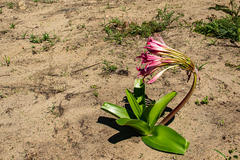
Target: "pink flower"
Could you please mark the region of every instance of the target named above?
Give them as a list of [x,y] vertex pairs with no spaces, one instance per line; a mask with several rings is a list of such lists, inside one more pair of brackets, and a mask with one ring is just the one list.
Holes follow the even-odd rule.
[[143,48],[148,49],[148,51],[156,55],[159,55],[159,53],[164,52],[168,51],[166,50],[168,47],[168,45],[167,47],[160,36],[159,38],[161,42],[159,42],[155,40],[151,37],[148,39],[147,45],[149,45]]
[[[189,71],[198,73],[197,72],[197,70],[194,65],[192,61],[185,55],[169,47],[164,43],[163,39],[159,36],[156,37],[160,40],[160,42],[155,40],[151,37],[148,39],[147,46],[145,47],[148,51],[144,53],[144,52],[139,56],[135,57],[137,58],[141,58],[142,60],[142,64],[146,64],[145,68],[141,69],[140,67],[136,67],[139,72],[138,76],[142,75],[144,79],[146,76],[150,75],[160,68],[160,67],[168,65],[169,67],[164,69],[153,77],[148,83],[152,83],[156,81],[167,69],[179,66],[183,69]],[[153,54],[148,54],[151,53]]]

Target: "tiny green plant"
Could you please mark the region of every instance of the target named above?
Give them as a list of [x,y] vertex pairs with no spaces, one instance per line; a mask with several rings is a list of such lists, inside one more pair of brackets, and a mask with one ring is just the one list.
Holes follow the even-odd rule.
[[10,24],[10,29],[14,29],[15,27],[15,25],[13,21],[11,25]]
[[[60,38],[58,38],[54,33],[54,38],[50,38],[50,32],[48,33],[44,32],[46,33],[44,33],[42,39],[41,37],[37,37],[32,34],[31,35],[30,42],[35,43],[41,43],[45,41],[49,43],[50,43],[51,46],[53,46],[56,42],[60,40]],[[47,48],[49,48],[48,46]]]
[[208,63],[205,63],[199,66],[196,64],[196,67],[198,71],[202,70],[203,69],[203,65],[204,66],[210,62],[206,62]]
[[209,102],[208,97],[207,95],[201,102],[201,104],[206,104],[207,106]]
[[10,65],[10,61],[9,56],[7,56],[9,57],[5,56],[5,63],[8,67]]
[[219,120],[221,126],[225,125],[224,124],[224,118],[223,120]]
[[47,3],[53,3],[58,1],[50,0],[42,0],[42,2]]
[[41,43],[41,40],[32,34],[31,33],[30,37],[31,35],[30,42],[35,43]]
[[51,106],[53,107],[48,107],[48,111],[52,112],[53,113],[55,107],[55,103]]
[[2,7],[0,10],[0,14],[2,14]]
[[[222,155],[225,159],[226,160],[238,159],[240,156],[240,151],[236,148],[234,149],[232,149],[228,150],[229,156],[224,155],[223,153],[218,150],[214,149],[215,151]],[[233,156],[232,154],[235,152],[235,153]]]
[[106,60],[105,60],[101,63],[105,65],[102,69],[106,72],[108,73],[115,72],[117,68],[117,66],[113,65],[109,65],[112,63],[114,63]]
[[8,98],[2,94],[4,93],[2,92],[0,92],[0,98]]
[[25,39],[26,35],[26,33],[29,31],[25,31],[27,32],[23,33],[22,39]]
[[63,42],[67,41],[67,38],[66,38],[62,40],[64,41]]
[[233,68],[237,69],[235,70],[240,70],[240,64],[238,65],[233,64],[229,62],[226,62],[225,65],[226,66]]
[[97,90],[94,90],[94,96],[97,97],[99,96],[99,94]]
[[200,103],[198,99],[196,99],[196,101],[194,103],[199,106],[200,104]]
[[50,41],[49,33],[51,32],[47,33],[45,32],[43,35],[42,41]]
[[7,3],[9,9],[13,9],[13,7],[14,3],[10,2]]
[[216,43],[218,39],[216,38],[213,40],[209,38],[208,37],[209,41],[210,39],[211,45],[216,45]]
[[108,5],[104,8],[108,9],[111,9],[111,7],[109,3],[106,4]]

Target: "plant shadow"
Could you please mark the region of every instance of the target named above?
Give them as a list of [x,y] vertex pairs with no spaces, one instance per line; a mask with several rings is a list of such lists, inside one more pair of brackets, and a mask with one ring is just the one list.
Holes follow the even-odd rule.
[[108,126],[119,131],[118,133],[110,137],[108,140],[110,143],[115,144],[126,139],[128,139],[132,137],[137,137],[141,136],[141,134],[137,132],[137,131],[130,127],[126,126],[121,126],[116,123],[116,119],[112,118],[103,117],[99,117],[97,123],[100,123]]

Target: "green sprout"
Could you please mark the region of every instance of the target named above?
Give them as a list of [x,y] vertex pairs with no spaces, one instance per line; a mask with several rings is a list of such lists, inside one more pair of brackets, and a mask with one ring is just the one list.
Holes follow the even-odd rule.
[[7,56],[9,57],[5,56],[5,62],[8,67],[10,65],[10,61],[9,56]]
[[108,73],[115,72],[117,68],[117,66],[113,65],[109,65],[113,62],[110,62],[105,60],[101,63],[105,65],[102,69],[106,72]]
[[9,9],[13,9],[13,7],[14,3],[10,2],[7,3]]
[[10,24],[10,29],[14,29],[15,27],[15,25],[13,21],[11,25]]
[[206,106],[209,102],[208,97],[207,95],[201,102],[201,104],[206,104]]
[[196,99],[196,101],[194,103],[199,106],[200,104],[200,103],[198,99]]
[[[227,156],[225,155],[221,152],[215,149],[214,150],[220,154],[226,159],[224,160],[232,160],[232,157],[234,159],[238,159],[240,156],[240,155],[239,153],[238,156],[236,152],[240,153],[240,150],[239,152],[237,148],[234,149],[232,149],[228,150],[228,152],[230,156]],[[235,151],[235,155],[231,155],[234,153]]]
[[29,31],[27,31],[24,33],[23,34],[22,38],[25,39],[26,33]]
[[8,98],[2,94],[4,92],[0,92],[0,98]]

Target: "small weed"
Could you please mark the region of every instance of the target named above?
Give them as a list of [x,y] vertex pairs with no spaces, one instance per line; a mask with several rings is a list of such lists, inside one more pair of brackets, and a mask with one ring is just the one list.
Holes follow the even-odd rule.
[[63,42],[67,41],[67,39],[66,37],[63,41]]
[[13,7],[14,3],[10,2],[7,3],[9,9],[13,9]]
[[48,111],[49,111],[53,113],[54,107],[55,109],[55,104],[53,104],[52,107],[48,107]]
[[54,3],[58,1],[50,0],[42,0],[43,3]]
[[[214,150],[220,154],[226,159],[224,160],[232,160],[232,158],[237,159],[239,158],[240,154],[239,155],[240,151],[239,152],[237,148],[234,149],[228,150],[228,152],[230,155],[231,156],[226,156],[221,152],[215,149]],[[234,153],[235,151],[235,155],[231,155]]]
[[204,66],[210,62],[206,62],[208,63],[205,63],[199,66],[197,64],[195,65],[198,71],[199,71],[203,69],[203,65]]
[[109,65],[113,62],[111,62],[104,60],[105,61],[101,63],[105,65],[102,69],[106,72],[109,73],[116,71],[117,67],[118,66],[113,65]]
[[225,125],[224,124],[224,118],[223,120],[219,120],[221,126]]
[[207,95],[201,102],[201,104],[206,104],[206,106],[209,102],[208,97]]
[[47,33],[45,32],[43,35],[42,41],[50,41],[49,33],[51,32]]
[[90,88],[95,89],[97,88],[97,85],[91,85]]
[[13,21],[11,25],[10,24],[10,29],[14,29],[15,27],[15,25]]
[[200,104],[200,103],[198,99],[196,99],[196,101],[194,103],[199,106]]
[[94,90],[94,96],[97,97],[99,96],[99,94],[97,90]]
[[33,0],[33,2],[38,2],[38,0]]
[[2,14],[2,7],[0,10],[0,14]]
[[111,7],[109,3],[107,3],[107,7],[104,8],[106,9],[111,9]]
[[131,8],[128,9],[127,10],[125,6],[121,6],[123,12],[125,12],[131,9]]
[[9,30],[4,30],[0,32],[4,33],[2,34],[6,34]]
[[41,40],[33,35],[32,33],[31,35],[30,42],[35,43],[41,43]]
[[170,68],[173,72],[175,75],[177,73],[178,69],[177,70],[175,66],[174,68]]
[[23,33],[22,39],[25,39],[26,33],[29,31],[25,31],[27,32]]
[[0,92],[0,98],[8,98],[2,94],[4,93],[2,92]]
[[209,38],[208,38],[210,41],[212,46],[213,44],[215,46],[218,39],[217,38],[214,40],[213,40]]
[[224,64],[226,65],[224,66],[232,67],[230,68],[235,68],[236,70],[240,70],[240,65],[238,65],[232,64],[228,62]]
[[7,56],[9,57],[5,56],[5,63],[8,67],[10,65],[10,61],[9,56]]

